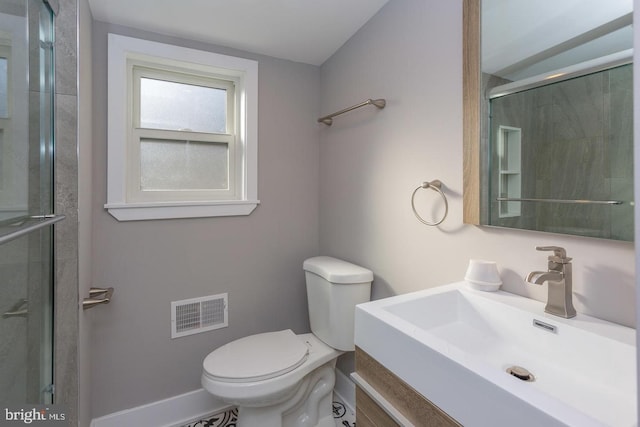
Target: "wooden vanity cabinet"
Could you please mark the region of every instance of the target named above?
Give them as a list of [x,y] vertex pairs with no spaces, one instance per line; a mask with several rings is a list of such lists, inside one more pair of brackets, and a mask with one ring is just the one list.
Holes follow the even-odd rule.
[[360,348],[356,347],[355,357],[356,365],[356,371],[353,375],[356,386],[356,422],[358,427],[394,427],[399,426],[452,427],[461,425],[448,415],[382,365]]

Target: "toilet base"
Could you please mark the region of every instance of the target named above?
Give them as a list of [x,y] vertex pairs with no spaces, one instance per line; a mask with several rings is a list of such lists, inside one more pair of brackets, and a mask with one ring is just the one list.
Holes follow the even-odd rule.
[[332,410],[333,389],[335,384],[335,368],[336,358],[314,370],[302,380],[292,397],[284,402],[273,406],[263,407],[239,407],[237,427],[335,427]]

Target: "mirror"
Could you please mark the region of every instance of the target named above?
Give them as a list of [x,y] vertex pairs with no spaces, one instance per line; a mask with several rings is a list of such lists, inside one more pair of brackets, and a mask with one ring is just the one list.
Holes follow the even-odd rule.
[[597,0],[547,0],[536,2],[525,0],[464,0],[464,219],[466,223],[633,241],[633,197],[632,40],[632,0],[614,0],[605,3]]

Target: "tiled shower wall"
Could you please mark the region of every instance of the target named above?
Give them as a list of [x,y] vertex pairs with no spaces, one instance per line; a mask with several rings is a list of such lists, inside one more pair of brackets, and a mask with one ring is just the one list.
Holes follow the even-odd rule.
[[[0,402],[11,402],[11,396],[24,396],[26,392],[26,381],[25,372],[22,368],[26,357],[26,323],[24,318],[3,318],[0,324],[0,358],[3,362],[0,366]],[[26,238],[22,238],[0,246],[0,275],[3,279],[0,288],[0,313],[7,313],[17,301],[27,298],[26,288],[23,284],[28,281],[28,266],[27,262],[28,250]]]
[[[0,359],[2,363],[0,367],[0,402],[12,402],[12,399],[18,396],[25,396],[27,391],[25,370],[23,369],[27,355],[26,347],[27,341],[26,317],[5,317],[4,314],[12,310],[19,301],[27,299],[28,263],[28,238],[21,238],[0,246],[0,319]],[[0,12],[4,15],[14,15],[22,17],[26,15],[26,5],[21,2],[12,1],[1,3]],[[20,191],[21,195],[27,192],[26,187]],[[6,155],[7,150],[3,150],[0,154]],[[26,200],[22,203],[26,204]]]
[[55,77],[56,81],[55,94],[55,159],[54,163],[55,213],[65,215],[66,219],[55,225],[54,251],[55,349],[54,381],[56,386],[55,403],[67,404],[69,425],[78,425],[78,330],[79,326],[78,311],[79,288],[78,255],[78,85],[77,59],[78,5],[77,0],[47,0],[59,4],[59,12],[56,17],[55,32]]
[[[498,218],[495,199],[497,195],[497,174],[492,174],[491,181],[492,195],[491,224],[511,227],[625,240],[633,240],[633,206],[629,203],[633,197],[632,65],[620,67],[570,80],[510,95],[491,101],[491,138],[495,136],[500,125],[522,128],[522,198],[551,199],[622,200],[625,204],[612,206],[592,204],[522,203],[520,217]],[[491,162],[497,163],[497,154],[493,148]]]

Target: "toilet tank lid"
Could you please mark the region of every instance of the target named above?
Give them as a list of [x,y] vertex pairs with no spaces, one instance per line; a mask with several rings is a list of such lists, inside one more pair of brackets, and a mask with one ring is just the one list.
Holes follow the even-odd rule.
[[314,273],[322,277],[327,281],[338,284],[361,283],[373,281],[373,272],[367,269],[342,260],[326,256],[317,256],[305,260],[303,264],[303,270]]

